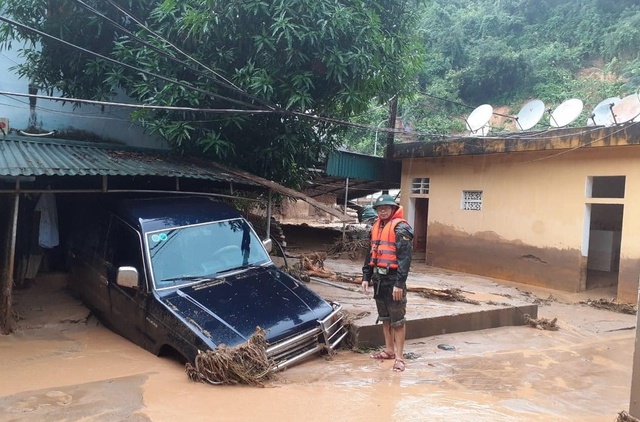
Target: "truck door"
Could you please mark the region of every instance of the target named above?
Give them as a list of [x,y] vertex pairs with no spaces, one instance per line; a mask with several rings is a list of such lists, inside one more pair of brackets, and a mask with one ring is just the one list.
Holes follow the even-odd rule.
[[[118,218],[113,216],[107,240],[105,259],[107,276],[109,280],[110,321],[116,331],[138,344],[148,348],[149,339],[147,339],[144,328],[147,309],[148,289],[142,251],[142,242],[138,232]],[[128,288],[117,285],[116,280],[118,267],[131,266],[138,270],[139,279],[138,288]]]

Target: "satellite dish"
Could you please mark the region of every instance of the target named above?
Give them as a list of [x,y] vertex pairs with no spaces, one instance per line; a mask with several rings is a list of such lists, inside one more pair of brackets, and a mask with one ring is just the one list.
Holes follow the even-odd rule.
[[493,107],[488,104],[483,104],[472,111],[472,112],[468,117],[466,121],[467,127],[471,132],[475,133],[479,130],[483,128],[489,121],[493,113]]
[[632,121],[640,115],[640,100],[637,94],[634,93],[625,97],[613,106],[611,110],[613,114],[612,119],[614,124],[620,124]]
[[621,101],[621,97],[611,97],[604,100],[597,104],[588,120],[587,125],[604,126],[611,126],[613,123],[613,113],[612,109],[614,105],[615,105]]
[[522,107],[518,114],[515,118],[517,126],[523,131],[530,129],[536,125],[542,117],[545,110],[545,106],[543,102],[539,99],[535,99],[528,102]]
[[559,128],[565,127],[575,120],[581,113],[583,108],[583,104],[582,100],[573,98],[565,101],[558,106],[550,115],[550,125]]

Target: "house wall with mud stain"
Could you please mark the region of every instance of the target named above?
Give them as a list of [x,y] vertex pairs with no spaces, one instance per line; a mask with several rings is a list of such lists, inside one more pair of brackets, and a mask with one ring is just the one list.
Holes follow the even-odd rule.
[[[429,265],[572,292],[584,291],[587,287],[586,281],[590,231],[593,227],[591,209],[600,204],[614,204],[622,210],[617,292],[619,300],[636,303],[640,270],[640,144],[608,147],[461,155],[403,159],[402,204],[406,209],[412,207],[411,186],[414,178],[429,178],[429,203],[427,216],[417,215],[409,209],[414,225],[419,218],[427,218],[427,242],[426,261]],[[624,176],[623,198],[592,198],[589,189],[590,180],[605,176]],[[482,209],[478,211],[462,210],[463,191],[482,191]]]

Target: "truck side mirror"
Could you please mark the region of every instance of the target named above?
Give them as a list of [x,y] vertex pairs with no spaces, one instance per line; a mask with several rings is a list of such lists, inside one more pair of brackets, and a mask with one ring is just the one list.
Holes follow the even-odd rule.
[[273,247],[273,243],[272,239],[264,239],[262,242],[268,254],[269,253],[271,252]]
[[116,280],[116,284],[119,286],[129,288],[137,288],[138,286],[139,276],[138,271],[135,267],[129,266],[123,266],[118,268],[117,273]]

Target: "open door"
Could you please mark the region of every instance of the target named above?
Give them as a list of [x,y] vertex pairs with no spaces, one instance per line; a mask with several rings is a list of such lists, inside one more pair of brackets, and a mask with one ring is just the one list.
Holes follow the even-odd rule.
[[591,220],[589,230],[589,243],[587,263],[587,272],[586,289],[609,287],[617,287],[620,258],[623,209],[622,204],[591,204]]
[[413,223],[412,221],[414,232],[414,252],[417,256],[421,256],[426,259],[427,237],[428,208],[429,202],[429,198],[413,198],[414,204]]

